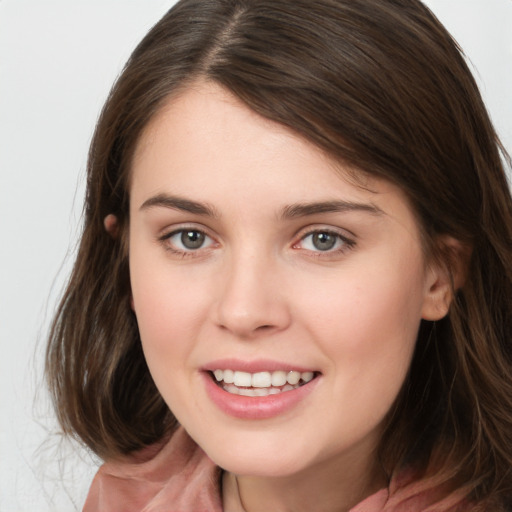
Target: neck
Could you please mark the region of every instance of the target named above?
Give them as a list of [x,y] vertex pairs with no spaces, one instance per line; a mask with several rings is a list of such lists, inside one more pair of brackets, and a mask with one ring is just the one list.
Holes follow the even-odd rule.
[[347,512],[365,498],[387,485],[387,480],[382,469],[374,460],[368,462],[352,461],[340,467],[339,460],[328,461],[289,476],[267,477],[234,475],[227,472],[224,477],[224,509],[228,512],[283,512],[338,512]]

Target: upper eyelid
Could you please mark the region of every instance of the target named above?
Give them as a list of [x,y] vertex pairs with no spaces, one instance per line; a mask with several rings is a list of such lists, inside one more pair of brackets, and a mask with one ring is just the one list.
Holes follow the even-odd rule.
[[357,235],[351,231],[345,228],[338,227],[327,225],[317,224],[319,225],[310,225],[302,228],[297,231],[294,236],[295,239],[300,240],[309,235],[320,232],[326,232],[335,234],[345,239],[350,239],[357,240]]
[[[170,229],[157,237],[157,241],[165,250],[178,255],[183,258],[198,258],[214,248],[218,243],[216,239],[208,234],[205,230],[189,226],[184,226]],[[205,247],[201,246],[196,249],[182,248],[171,243],[171,238],[186,231],[196,231],[205,235],[210,241]]]
[[[354,236],[348,236],[342,232],[346,231],[339,228],[316,227],[314,228],[310,227],[310,229],[299,233],[290,247],[295,250],[303,251],[316,257],[327,258],[331,258],[337,255],[343,254],[355,248],[357,244],[356,237]],[[315,250],[301,246],[309,236],[313,235],[316,233],[328,233],[337,237],[339,242],[341,242],[341,247],[331,249],[323,251],[319,250]]]
[[207,247],[201,247],[196,250],[183,250],[178,247],[178,248],[173,249],[178,252],[191,253],[198,252],[202,250],[210,249],[214,246],[219,245],[219,243],[216,237],[210,234],[208,230],[189,225],[185,225],[183,226],[179,226],[162,230],[156,237],[157,242],[161,243],[163,245],[168,245],[170,249],[171,245],[170,239],[174,236],[185,231],[196,231],[204,234],[207,238],[211,240]]
[[355,245],[355,241],[351,238],[345,236],[336,231],[320,230],[316,230],[305,234],[298,239],[298,241],[293,244],[295,246],[307,239],[309,237],[317,233],[328,233],[329,235],[333,235],[337,237],[346,245],[351,245],[349,246]]
[[[330,225],[320,224],[315,224],[302,227],[296,231],[292,236],[292,246],[297,244],[306,237],[315,233],[324,232],[331,233],[338,236],[347,242],[355,243],[357,236],[351,231],[345,228]],[[186,222],[171,226],[161,229],[157,235],[158,240],[163,241],[171,237],[176,234],[187,230],[198,231],[204,234],[213,240],[216,244],[220,243],[218,235],[214,234],[210,229],[202,224],[191,222]]]
[[194,223],[184,223],[175,225],[171,227],[166,227],[159,230],[157,234],[157,238],[161,240],[168,238],[173,235],[180,232],[188,230],[193,231],[198,231],[215,240],[216,238],[209,229],[202,225],[198,225]]

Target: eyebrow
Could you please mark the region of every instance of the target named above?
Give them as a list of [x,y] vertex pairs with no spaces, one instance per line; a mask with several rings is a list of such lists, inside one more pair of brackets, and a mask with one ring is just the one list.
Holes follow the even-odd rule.
[[213,206],[204,203],[198,202],[180,197],[164,194],[159,194],[148,199],[141,205],[140,210],[144,210],[156,207],[161,207],[188,212],[193,214],[218,218],[219,215]]
[[334,200],[330,201],[307,203],[299,203],[287,206],[283,210],[281,216],[284,219],[291,219],[327,213],[341,213],[357,211],[365,212],[374,215],[382,215],[385,213],[380,208],[373,204],[351,202],[347,201]]
[[[332,213],[342,213],[356,211],[366,212],[372,215],[382,215],[385,213],[374,204],[358,203],[340,200],[306,203],[298,203],[286,206],[282,210],[280,217],[285,220],[310,216],[319,214]],[[144,210],[156,207],[162,207],[186,212],[202,216],[206,216],[214,218],[219,218],[220,216],[216,209],[212,206],[206,203],[199,202],[177,196],[163,194],[159,194],[148,199],[141,205],[140,210]]]

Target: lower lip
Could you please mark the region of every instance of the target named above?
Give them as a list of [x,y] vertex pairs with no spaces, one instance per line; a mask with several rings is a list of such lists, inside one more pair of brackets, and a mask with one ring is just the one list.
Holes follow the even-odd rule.
[[295,389],[277,394],[260,397],[249,397],[233,394],[226,391],[213,381],[210,372],[204,372],[203,376],[205,383],[207,393],[212,401],[226,414],[237,418],[248,419],[265,419],[274,417],[283,414],[296,406],[312,392],[318,382],[319,377]]

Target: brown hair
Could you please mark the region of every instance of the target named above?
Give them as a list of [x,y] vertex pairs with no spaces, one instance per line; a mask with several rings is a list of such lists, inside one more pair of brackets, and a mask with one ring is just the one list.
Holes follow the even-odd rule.
[[[446,234],[473,248],[464,286],[457,292],[448,316],[435,324],[423,321],[409,375],[389,416],[379,455],[388,472],[412,463],[425,478],[435,475],[437,483],[465,490],[473,501],[504,503],[512,491],[512,202],[500,154],[500,145],[475,84],[458,46],[429,10],[419,0],[181,0],[151,30],[132,55],[106,102],[90,149],[84,227],[76,263],[51,331],[47,355],[47,375],[63,431],[75,434],[104,459],[133,451],[160,439],[174,428],[175,420],[154,385],[143,357],[135,316],[131,310],[126,237],[129,198],[128,183],[131,158],[143,128],[169,97],[199,78],[214,81],[227,88],[254,111],[293,130],[346,164],[399,185],[408,195],[418,217],[428,249],[450,265],[453,255],[437,241]],[[113,240],[104,230],[103,219],[112,212],[119,220],[120,236]]]

